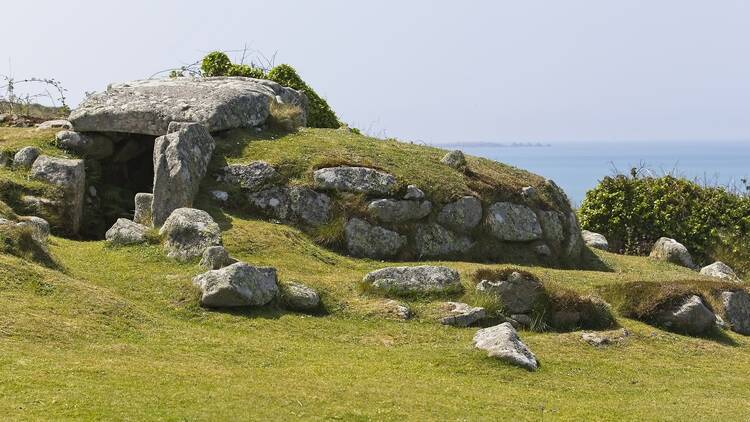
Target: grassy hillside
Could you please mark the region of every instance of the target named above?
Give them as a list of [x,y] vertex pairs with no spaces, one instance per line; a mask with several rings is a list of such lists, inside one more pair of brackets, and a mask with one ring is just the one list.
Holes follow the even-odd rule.
[[[224,244],[234,257],[252,264],[276,266],[281,282],[299,281],[320,290],[326,311],[318,315],[293,314],[272,306],[259,310],[217,312],[200,308],[191,279],[202,271],[196,263],[181,264],[168,259],[158,245],[112,248],[99,241],[85,242],[52,237],[49,248],[60,270],[53,270],[0,251],[0,413],[6,419],[49,419],[286,420],[290,419],[337,420],[619,420],[750,419],[750,378],[750,340],[729,332],[705,338],[683,337],[618,315],[618,323],[632,333],[624,343],[599,350],[581,341],[580,333],[519,333],[541,361],[541,370],[532,373],[498,362],[470,346],[476,328],[453,328],[438,324],[440,300],[406,299],[416,315],[412,321],[398,321],[383,311],[381,297],[363,293],[358,286],[363,275],[385,263],[342,256],[320,246],[299,229],[214,208],[204,196],[214,182],[207,179],[200,202],[222,226]],[[289,135],[237,131],[221,135],[218,156],[235,163],[262,158],[281,168],[284,177],[297,184],[308,184],[313,168],[337,163],[374,164],[396,175],[402,185],[416,183],[429,194],[447,198],[471,192],[504,195],[522,186],[543,184],[542,179],[524,171],[478,158],[469,158],[473,174],[449,172],[434,164],[444,151],[388,141],[378,141],[342,131],[306,130]],[[582,294],[616,292],[633,281],[693,286],[707,280],[686,269],[638,257],[596,252],[601,271],[577,271],[519,265],[549,285],[563,286]],[[0,148],[16,149],[31,143],[47,148],[51,133],[0,130]],[[501,270],[510,266],[452,262],[439,262],[459,270],[466,284],[477,270]],[[0,180],[29,190],[35,187],[23,171],[2,170]],[[473,299],[459,294],[451,300]],[[220,159],[211,166],[225,165]]]

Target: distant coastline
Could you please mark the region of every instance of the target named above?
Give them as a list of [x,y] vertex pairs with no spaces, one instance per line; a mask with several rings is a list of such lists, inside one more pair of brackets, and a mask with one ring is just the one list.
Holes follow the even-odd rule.
[[484,142],[470,142],[466,143],[435,143],[430,145],[442,148],[450,147],[467,148],[542,148],[551,147],[551,144],[538,142],[520,142],[506,143]]

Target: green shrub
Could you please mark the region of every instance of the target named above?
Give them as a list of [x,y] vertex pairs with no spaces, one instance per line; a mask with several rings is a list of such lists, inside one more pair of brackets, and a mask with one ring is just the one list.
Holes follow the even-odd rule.
[[201,71],[203,75],[208,77],[217,76],[226,76],[233,65],[232,64],[229,58],[225,53],[218,51],[214,51],[204,57],[201,64]]
[[259,79],[266,79],[265,73],[262,69],[244,64],[232,64],[228,70],[226,76],[237,76],[254,78]]
[[307,126],[319,128],[340,128],[340,122],[326,101],[322,98],[300,78],[295,69],[288,65],[282,64],[271,69],[267,75],[268,79],[287,87],[302,91],[306,94],[308,101],[308,107]]
[[733,194],[722,188],[701,186],[691,181],[670,176],[657,178],[647,177],[643,178],[620,175],[604,178],[597,187],[587,193],[580,207],[579,216],[582,228],[604,234],[608,238],[611,250],[633,254],[645,254],[658,238],[664,236],[673,238],[684,244],[698,261],[705,262],[711,260],[711,246],[720,232],[741,239],[746,239],[750,231],[750,198]]

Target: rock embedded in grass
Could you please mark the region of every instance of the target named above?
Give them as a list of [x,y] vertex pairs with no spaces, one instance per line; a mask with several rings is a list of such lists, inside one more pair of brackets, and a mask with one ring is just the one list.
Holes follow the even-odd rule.
[[374,195],[387,196],[395,192],[398,184],[396,178],[391,174],[365,167],[354,167],[343,166],[337,167],[323,168],[315,171],[313,177],[316,189],[331,190],[346,192],[363,193],[370,195]]
[[685,246],[673,239],[665,237],[661,237],[654,245],[650,254],[650,257],[660,260],[683,266],[692,269],[696,269],[696,267],[689,252]]
[[216,270],[233,264],[238,261],[233,258],[231,258],[229,254],[223,246],[211,246],[206,248],[202,255],[199,265],[208,270]]
[[586,245],[592,248],[608,251],[609,247],[608,241],[604,235],[594,232],[584,230],[580,232]]
[[450,313],[440,319],[441,324],[458,327],[466,327],[480,321],[486,317],[486,312],[484,308],[480,307],[474,307],[465,303],[455,302],[446,302],[443,307]]
[[466,167],[467,163],[465,156],[463,152],[459,150],[455,150],[448,153],[441,159],[441,163],[458,170],[462,170]]
[[210,215],[204,211],[190,208],[179,208],[173,212],[164,223],[159,232],[165,239],[164,246],[167,252],[167,256],[182,262],[201,257],[207,247],[221,245],[221,230]]
[[503,241],[520,242],[535,240],[541,238],[542,234],[542,228],[536,215],[528,206],[506,202],[499,202],[493,204],[489,207],[487,220],[490,231],[496,238]]
[[134,198],[135,208],[133,220],[135,222],[147,226],[152,226],[152,213],[153,194],[149,193],[137,193]]
[[30,216],[26,217],[19,217],[19,222],[15,225],[22,227],[29,227],[32,232],[32,236],[38,241],[43,243],[47,241],[50,234],[50,227],[49,223],[45,219],[35,216]]
[[725,291],[720,294],[720,299],[724,307],[726,319],[730,326],[731,330],[744,335],[750,335],[750,295],[744,290],[739,290],[735,291]]
[[146,226],[139,224],[127,219],[119,218],[109,230],[105,234],[106,241],[111,244],[120,246],[144,243],[146,242],[146,234],[148,230]]
[[473,339],[474,346],[479,349],[487,351],[488,356],[496,358],[510,364],[524,368],[530,371],[534,371],[538,369],[539,364],[537,358],[525,344],[520,339],[516,331],[509,322],[506,322],[492,327],[481,329],[476,333]]
[[437,217],[437,221],[442,225],[450,229],[460,233],[466,233],[478,226],[482,218],[482,203],[478,198],[471,196],[465,196],[456,201],[446,204],[440,211]]
[[193,280],[193,284],[201,290],[200,305],[207,307],[221,308],[226,307],[259,306],[268,304],[278,293],[276,269],[269,267],[255,267],[243,262],[239,262],[217,270],[212,270],[197,276]]
[[382,268],[366,275],[363,280],[364,288],[386,293],[412,296],[454,293],[462,290],[459,272],[455,270],[440,266],[416,266],[412,267],[403,266]]
[[281,178],[275,168],[265,161],[254,161],[247,164],[240,164],[230,165],[223,168],[221,177],[224,182],[237,186],[249,192],[255,192],[266,189],[279,183]]
[[321,302],[319,294],[313,289],[300,283],[290,282],[283,286],[282,285],[280,296],[282,304],[288,309],[296,311],[314,311],[320,307]]
[[503,280],[491,281],[493,280],[483,280],[478,283],[476,287],[477,292],[492,295],[500,299],[503,311],[512,314],[524,314],[530,312],[534,306],[544,295],[544,289],[541,283],[518,272],[512,272]]
[[424,198],[425,196],[424,192],[416,186],[414,185],[408,185],[407,187],[407,191],[403,198],[403,199],[410,200],[419,200]]
[[407,243],[407,237],[396,232],[379,226],[375,226],[357,218],[352,218],[346,224],[344,228],[344,232],[347,249],[350,254],[357,257],[378,258],[383,258],[396,256]]
[[622,343],[624,341],[629,337],[629,333],[625,328],[613,331],[601,332],[585,332],[581,334],[581,338],[587,343],[595,347],[605,347],[610,345]]
[[693,335],[699,335],[704,334],[711,330],[715,325],[716,321],[716,316],[704,303],[700,296],[692,295],[684,298],[655,315],[655,321],[660,325],[670,330]]
[[741,281],[736,274],[732,268],[720,261],[718,261],[704,267],[700,269],[700,274],[725,280],[735,282],[741,282]]
[[368,206],[368,212],[376,219],[382,222],[389,223],[403,223],[415,220],[419,220],[429,215],[432,209],[432,205],[430,201],[407,200],[383,199],[379,199],[371,202]]
[[41,151],[37,148],[32,146],[28,146],[20,149],[15,155],[13,159],[13,166],[20,168],[30,168],[33,164],[36,159],[41,155]]
[[474,243],[469,237],[456,234],[435,223],[429,224],[420,224],[416,226],[416,230],[414,236],[414,245],[417,255],[421,258],[434,258],[449,257],[456,258],[465,254],[471,249]]

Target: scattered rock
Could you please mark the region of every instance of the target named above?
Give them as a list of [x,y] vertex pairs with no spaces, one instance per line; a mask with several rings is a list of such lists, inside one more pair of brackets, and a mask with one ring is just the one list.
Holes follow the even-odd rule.
[[397,255],[407,242],[407,237],[398,233],[378,226],[374,226],[364,221],[357,218],[352,218],[345,225],[344,232],[348,251],[351,255],[359,257],[377,258],[390,257]]
[[201,260],[199,264],[202,267],[208,270],[216,270],[233,264],[238,261],[233,258],[231,258],[229,254],[223,246],[210,246],[204,250]]
[[520,339],[516,331],[510,323],[506,322],[492,327],[481,329],[475,334],[473,341],[475,347],[479,349],[487,351],[489,357],[497,358],[510,364],[524,368],[530,371],[535,371],[539,365],[535,356],[531,351]]
[[499,297],[502,303],[504,312],[512,314],[522,314],[530,312],[537,301],[543,296],[544,292],[543,286],[540,282],[526,277],[522,274],[518,272],[513,272],[508,276],[506,280],[495,281],[483,280],[475,286],[477,291]]
[[42,131],[40,130],[59,129],[64,129],[68,130],[72,129],[72,125],[68,120],[51,120],[43,122],[37,125],[37,130]]
[[372,202],[368,205],[368,211],[372,216],[382,222],[391,223],[403,223],[409,221],[422,219],[431,213],[432,206],[431,202],[427,201],[398,200],[390,199],[380,199]]
[[114,245],[127,245],[143,243],[146,241],[146,234],[148,230],[146,226],[139,224],[127,219],[119,218],[113,226],[106,232],[105,237],[106,241]]
[[416,186],[414,185],[408,185],[407,187],[407,191],[404,197],[404,199],[409,200],[420,200],[424,198],[425,196],[424,192]]
[[255,161],[248,164],[232,165],[224,167],[222,179],[226,182],[238,186],[243,189],[250,192],[255,192],[266,189],[279,183],[281,178],[273,166],[263,161]]
[[289,189],[288,196],[290,203],[290,208],[294,218],[300,220],[305,224],[311,226],[316,227],[326,224],[330,219],[330,215],[331,201],[328,195],[303,187],[296,186]]
[[410,309],[407,305],[401,303],[395,300],[386,300],[382,302],[382,307],[386,314],[392,315],[399,319],[406,320],[410,319],[412,317],[412,313]]
[[601,332],[585,332],[581,334],[581,338],[587,343],[595,347],[605,347],[610,345],[622,343],[624,341],[629,337],[629,333],[625,328],[613,331]]
[[333,167],[316,170],[313,175],[315,186],[320,189],[362,193],[374,195],[388,196],[396,190],[397,186],[397,180],[393,175],[366,167]]
[[605,251],[609,250],[608,242],[605,236],[601,234],[585,230],[584,229],[581,233],[583,240],[587,246]]
[[222,203],[228,201],[229,197],[228,193],[224,191],[218,190],[213,190],[209,192],[212,198],[216,201]]
[[683,332],[688,334],[697,335],[705,333],[715,326],[716,317],[712,311],[705,306],[701,298],[695,294],[687,297],[659,313],[656,317],[656,322],[668,329],[679,332]]
[[40,155],[34,162],[31,169],[31,176],[36,179],[42,180],[62,187],[63,198],[62,198],[64,209],[61,216],[61,222],[70,232],[74,234],[78,232],[82,213],[85,193],[85,168],[83,160],[55,158],[44,155]]
[[281,300],[285,307],[288,309],[296,311],[312,311],[318,309],[321,302],[319,294],[313,289],[302,284],[292,282],[283,286],[281,290]]
[[247,195],[248,202],[254,207],[266,214],[280,220],[291,220],[291,207],[288,188],[282,187],[273,187],[268,189],[257,192],[252,192]]
[[388,267],[371,272],[364,277],[363,282],[369,288],[389,293],[405,295],[420,295],[456,292],[462,289],[459,273],[451,268],[436,266],[423,266],[407,267]]
[[535,213],[527,206],[503,202],[492,204],[489,209],[488,224],[493,235],[500,240],[507,241],[529,241],[539,239],[542,234],[542,229]]
[[207,307],[217,307],[261,306],[269,303],[278,293],[277,277],[275,268],[265,267],[255,267],[243,262],[239,262],[217,270],[212,270],[193,278],[193,284],[201,290],[200,305]]
[[696,267],[689,252],[685,246],[673,239],[665,237],[661,237],[655,244],[650,254],[651,257],[660,260],[683,266],[694,270]]
[[29,216],[27,217],[19,217],[20,221],[15,225],[22,227],[30,227],[33,236],[38,242],[42,243],[46,242],[50,234],[50,226],[48,222],[44,219],[36,216]]
[[534,247],[534,249],[535,253],[539,256],[545,257],[549,257],[553,254],[549,246],[545,244],[541,244]]
[[33,164],[36,159],[40,156],[41,152],[38,148],[32,146],[28,146],[19,150],[15,155],[13,161],[13,166],[21,168],[30,168]]
[[152,226],[152,214],[153,194],[149,193],[137,193],[135,196],[135,208],[133,222],[146,226]]
[[537,193],[537,189],[531,186],[526,186],[521,189],[521,194],[524,198],[529,199],[531,200],[536,199],[537,195],[538,191]]
[[109,137],[105,135],[96,133],[85,134],[67,130],[56,133],[56,143],[58,147],[69,152],[92,159],[102,159],[113,155],[114,151],[114,141]]
[[[584,242],[582,237],[580,228],[575,211],[570,211],[567,215],[568,237],[564,245],[564,257],[573,260],[580,258],[581,254],[582,254]],[[561,194],[565,197],[564,193]]]
[[443,305],[450,314],[441,318],[440,322],[444,325],[448,325],[458,327],[467,327],[485,318],[486,314],[485,309],[481,307],[473,307],[465,303],[455,302],[447,302]]
[[700,270],[700,274],[708,276],[722,279],[735,282],[740,282],[740,280],[732,268],[722,262],[718,261],[710,265],[704,267]]
[[750,335],[750,295],[744,290],[726,291],[721,293],[720,298],[724,307],[726,317],[731,329],[736,332],[745,335]]
[[466,196],[456,201],[448,204],[443,207],[438,215],[437,220],[440,224],[453,230],[460,233],[466,233],[472,230],[480,223],[482,216],[482,204],[480,200],[474,197]]
[[204,126],[197,124],[185,124],[173,122],[169,133],[156,139],[154,150],[154,171],[152,216],[154,227],[160,227],[171,213],[178,208],[191,207],[201,181],[205,175],[215,147],[215,142]]
[[420,258],[435,257],[450,257],[455,258],[457,254],[462,255],[466,253],[472,248],[473,244],[472,240],[465,236],[456,235],[438,224],[433,223],[431,224],[418,224],[415,233],[415,246],[417,254]]
[[302,93],[272,82],[240,77],[207,77],[203,78],[181,77],[177,78],[151,79],[110,85],[106,91],[89,96],[70,116],[70,121],[76,130],[86,132],[118,132],[160,136],[168,133],[168,125],[174,121],[199,123],[212,132],[236,128],[255,127],[265,122],[269,114],[270,102],[280,97],[286,102],[297,104],[304,108],[307,99]]
[[221,245],[221,230],[208,213],[204,211],[190,208],[178,208],[168,217],[161,228],[160,233],[165,239],[165,248],[169,257],[182,261],[187,261],[194,258],[201,257],[207,247]]
[[466,159],[462,151],[458,150],[455,150],[448,153],[441,159],[441,163],[458,170],[464,169],[467,164]]

